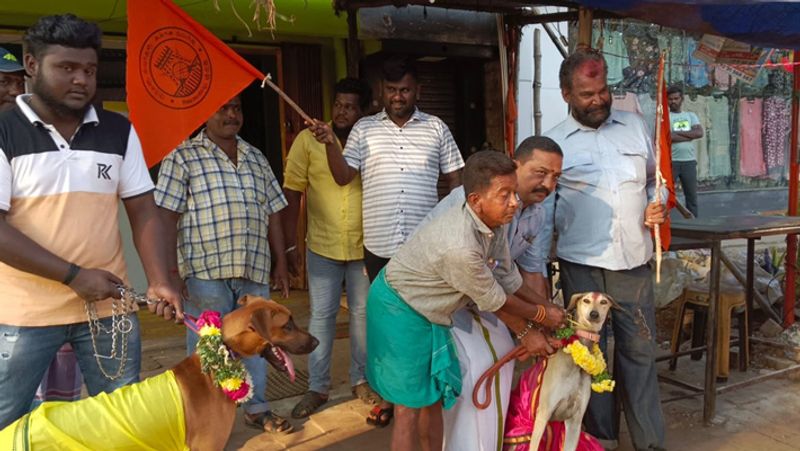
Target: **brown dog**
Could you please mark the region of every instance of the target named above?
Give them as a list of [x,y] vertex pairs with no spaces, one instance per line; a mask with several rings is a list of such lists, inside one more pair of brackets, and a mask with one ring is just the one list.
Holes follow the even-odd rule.
[[[159,403],[160,399],[166,405],[174,392],[152,382],[158,379],[158,384],[170,384],[166,373],[118,390],[108,395],[104,394],[71,403],[44,403],[40,408],[0,431],[0,449],[13,449],[16,444],[26,444],[25,449],[52,446],[54,438],[70,449],[98,449],[96,436],[101,433],[102,449],[160,449],[222,450],[231,434],[235,418],[236,404],[215,386],[211,375],[202,373],[199,355],[193,354],[180,362],[171,370],[180,395],[185,424],[168,428],[153,418],[165,411]],[[286,353],[308,354],[319,344],[315,338],[295,325],[287,308],[272,301],[252,296],[244,296],[238,303],[242,306],[222,318],[222,334],[224,343],[240,357],[261,355],[281,371],[294,372],[291,360]],[[99,430],[91,442],[85,438],[86,430]],[[181,417],[179,413],[166,415],[170,421]],[[180,441],[181,431],[185,431],[185,442]],[[160,441],[151,439],[158,436],[168,437]],[[112,414],[101,413],[104,409]],[[121,424],[111,424],[111,420]]]
[[[265,358],[279,370],[293,372],[293,365],[284,351],[294,354],[309,354],[319,342],[305,331],[296,326],[287,308],[270,300],[252,296],[244,296],[238,303],[243,306],[224,316],[222,330],[223,340],[228,347],[243,357],[259,355]],[[195,354],[180,362],[173,370],[182,393],[186,427],[186,444],[193,450],[218,450],[223,448],[233,428],[236,405],[219,389],[213,385],[212,379],[201,371],[199,357]]]

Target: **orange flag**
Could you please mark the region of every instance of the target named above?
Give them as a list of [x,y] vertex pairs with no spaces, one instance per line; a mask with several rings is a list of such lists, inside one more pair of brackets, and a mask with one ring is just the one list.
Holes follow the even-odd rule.
[[661,240],[662,250],[668,250],[670,245],[671,238],[669,212],[677,203],[675,195],[674,182],[672,174],[671,147],[671,124],[667,96],[667,88],[664,79],[664,69],[665,55],[662,54],[660,60],[657,87],[658,91],[656,109],[657,110],[655,127],[656,133],[656,142],[654,143],[656,151],[656,155],[659,160],[659,167],[661,180],[668,190],[668,198],[666,203],[667,213],[667,217],[666,221],[659,229]]
[[264,75],[169,0],[128,0],[128,18],[127,65],[126,82],[130,118],[140,137],[147,165],[152,167],[184,140],[224,104],[256,79],[261,80]]

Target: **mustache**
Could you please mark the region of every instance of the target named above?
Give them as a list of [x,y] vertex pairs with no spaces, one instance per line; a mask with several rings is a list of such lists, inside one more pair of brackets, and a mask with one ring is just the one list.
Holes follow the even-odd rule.
[[236,120],[230,120],[228,121],[223,121],[223,125],[239,125],[241,124],[240,121]]
[[586,109],[587,113],[592,113],[602,111],[607,111],[610,109],[610,105],[606,104],[595,107],[590,108]]
[[548,195],[550,194],[550,190],[546,188],[540,188],[537,188],[531,191],[533,193],[542,193]]

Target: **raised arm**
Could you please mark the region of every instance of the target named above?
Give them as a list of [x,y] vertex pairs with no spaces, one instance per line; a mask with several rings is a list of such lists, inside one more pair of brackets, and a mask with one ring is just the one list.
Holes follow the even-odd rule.
[[310,124],[309,129],[317,141],[326,145],[326,149],[328,164],[334,179],[336,183],[342,186],[346,185],[352,181],[357,174],[357,170],[349,166],[344,157],[342,149],[331,127],[326,123],[315,119],[313,124]]

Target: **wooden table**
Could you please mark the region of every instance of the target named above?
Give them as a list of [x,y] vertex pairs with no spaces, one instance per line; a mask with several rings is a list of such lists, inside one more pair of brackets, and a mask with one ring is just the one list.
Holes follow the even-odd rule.
[[[676,241],[671,249],[711,248],[711,262],[709,278],[709,306],[707,314],[706,341],[706,368],[703,392],[704,398],[704,407],[703,418],[706,425],[710,424],[715,414],[717,388],[716,383],[715,367],[718,337],[717,333],[721,264],[722,255],[721,244],[722,240],[739,239],[747,239],[747,266],[745,287],[748,313],[750,318],[754,296],[754,241],[764,236],[775,235],[788,235],[800,233],[800,217],[778,217],[747,215],[748,216],[698,218],[673,220],[671,226],[672,235]],[[768,305],[761,305],[774,315],[772,307]],[[749,383],[745,381],[734,385]],[[734,384],[725,388],[730,389]]]

